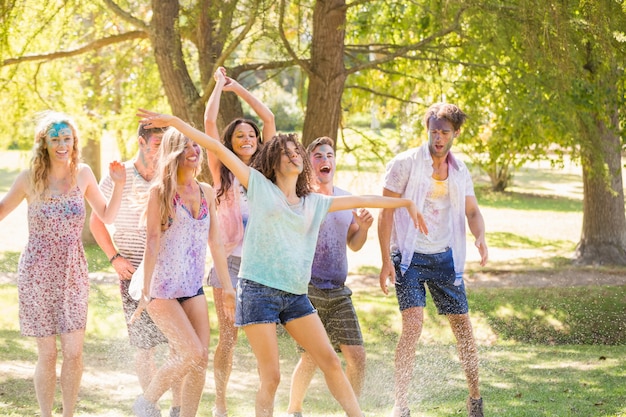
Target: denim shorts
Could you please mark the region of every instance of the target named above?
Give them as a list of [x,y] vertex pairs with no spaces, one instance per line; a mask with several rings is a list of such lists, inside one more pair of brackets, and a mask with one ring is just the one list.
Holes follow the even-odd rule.
[[276,323],[285,324],[292,320],[316,313],[306,294],[297,295],[273,288],[267,286],[247,279],[240,278],[237,287],[237,294],[235,320],[235,325],[239,327],[253,324]]
[[[238,275],[240,268],[241,261],[241,257],[235,256],[229,256],[227,259],[228,269],[232,285],[234,289],[237,287]],[[217,274],[214,267],[212,267],[209,273],[207,280],[207,284],[212,287],[217,288],[222,288],[222,285],[218,278]]]
[[396,275],[396,293],[401,311],[409,308],[426,306],[426,291],[425,286],[427,285],[439,314],[468,314],[468,304],[463,279],[456,279],[452,251],[449,247],[446,251],[434,254],[426,254],[414,253],[412,261],[404,275],[400,271],[400,253],[392,254]]
[[195,295],[191,296],[181,297],[176,298],[177,301],[181,304],[190,299],[201,295],[204,295],[204,288],[202,287],[200,287]]

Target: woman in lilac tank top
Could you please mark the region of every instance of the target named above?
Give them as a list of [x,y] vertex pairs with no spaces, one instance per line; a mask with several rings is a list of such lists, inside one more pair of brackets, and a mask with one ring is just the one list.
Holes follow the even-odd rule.
[[196,178],[201,166],[202,153],[199,146],[175,129],[169,128],[163,136],[156,163],[155,176],[149,193],[146,213],[147,229],[147,238],[144,256],[144,286],[139,305],[133,319],[146,309],[155,323],[168,339],[170,346],[170,356],[154,376],[144,393],[137,398],[132,410],[139,417],[161,416],[157,402],[175,380],[182,381],[181,417],[195,417],[204,386],[208,357],[209,337],[210,333],[207,304],[203,289],[203,279],[205,270],[207,239],[219,280],[223,287],[225,312],[228,319],[233,320],[234,312],[234,292],[229,275],[225,253],[216,219],[215,192],[208,184],[198,182]]

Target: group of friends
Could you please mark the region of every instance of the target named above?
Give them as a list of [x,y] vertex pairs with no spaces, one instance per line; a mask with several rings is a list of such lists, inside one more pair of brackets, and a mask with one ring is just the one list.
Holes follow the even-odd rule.
[[[88,271],[81,239],[86,201],[92,207],[89,229],[117,272],[131,346],[136,347],[135,368],[142,391],[132,407],[135,416],[160,417],[159,399],[170,389],[172,394],[169,416],[195,417],[202,396],[209,359],[209,320],[203,280],[211,286],[219,325],[219,338],[213,360],[215,388],[214,417],[228,417],[227,393],[239,328],[243,329],[257,361],[259,384],[255,401],[255,416],[272,416],[280,375],[277,327],[279,323],[296,342],[301,355],[292,375],[288,416],[303,416],[303,399],[317,367],[322,371],[328,388],[348,417],[362,417],[359,399],[365,381],[366,355],[359,323],[346,280],[348,274],[347,249],[361,250],[375,217],[365,208],[380,208],[378,230],[382,259],[380,287],[387,295],[389,282],[395,286],[403,326],[395,354],[394,417],[410,417],[409,393],[426,302],[426,285],[440,314],[446,315],[453,331],[469,391],[467,406],[469,417],[483,417],[483,405],[479,389],[478,356],[469,315],[463,278],[467,222],[484,266],[488,257],[484,224],[467,167],[449,151],[467,116],[456,105],[436,103],[423,115],[429,141],[398,155],[387,165],[382,196],[356,196],[334,185],[335,161],[334,141],[328,137],[317,138],[305,149],[295,134],[277,134],[272,111],[221,68],[214,73],[216,85],[206,105],[204,133],[174,116],[139,109],[138,153],[126,163],[112,162],[100,185],[89,166],[79,162],[78,132],[72,119],[63,113],[47,112],[37,125],[31,166],[21,173],[0,203],[0,221],[26,198],[28,205],[29,240],[18,264],[19,326],[23,335],[37,338],[38,358],[33,381],[42,417],[51,417],[56,385],[57,336],[63,357],[60,377],[63,417],[74,414],[83,368],[82,352],[87,313]],[[228,124],[220,137],[216,124],[222,92],[232,92],[247,103],[263,123],[261,130],[253,120],[237,119]],[[129,294],[130,280],[143,262],[143,288],[137,301]],[[197,181],[204,157],[201,147],[205,148],[214,186]],[[167,342],[170,354],[159,367],[155,359],[155,347]],[[206,246],[213,260],[212,270],[205,274]],[[346,363],[345,372],[337,352],[341,352]],[[114,224],[112,236],[105,224]]]

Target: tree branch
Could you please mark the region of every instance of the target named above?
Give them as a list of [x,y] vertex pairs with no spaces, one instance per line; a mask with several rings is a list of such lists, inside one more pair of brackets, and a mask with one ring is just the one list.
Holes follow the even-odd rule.
[[346,85],[345,88],[348,89],[356,89],[371,93],[377,96],[389,98],[398,101],[405,103],[414,104],[421,104],[420,102],[404,99],[391,94],[383,93],[377,90],[362,86],[358,85]]
[[292,48],[289,42],[286,37],[283,26],[284,24],[285,0],[281,0],[280,6],[278,30],[279,34],[284,46],[288,53],[297,64],[306,72],[309,77],[312,76],[311,70],[307,62],[308,61],[301,60]]
[[132,25],[141,29],[147,32],[150,30],[150,26],[142,20],[135,17],[131,14],[122,9],[119,5],[112,0],[103,0],[106,6],[115,14],[124,20]]
[[[370,61],[367,61],[347,69],[347,73],[351,74],[375,67],[380,64],[392,61],[396,58],[405,55],[411,51],[418,50],[437,39],[459,30],[460,26],[460,18],[465,9],[466,8],[461,8],[456,15],[452,24],[427,37],[416,43],[400,47],[393,52],[388,54],[381,58]],[[376,50],[372,50],[368,52],[376,52]]]
[[19,64],[24,62],[43,61],[49,61],[79,55],[84,53],[102,48],[106,46],[131,40],[148,38],[148,34],[144,31],[132,31],[99,39],[86,45],[76,49],[65,51],[58,51],[45,54],[31,55],[5,59],[0,65],[0,67]]

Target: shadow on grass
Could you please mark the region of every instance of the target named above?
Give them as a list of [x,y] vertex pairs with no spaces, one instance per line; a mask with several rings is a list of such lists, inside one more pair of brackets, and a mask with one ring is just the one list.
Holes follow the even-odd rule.
[[493,332],[502,340],[533,344],[552,345],[574,344],[581,345],[626,345],[626,315],[623,314],[626,301],[626,286],[595,286],[591,287],[544,288],[486,289],[471,292],[470,302],[475,315],[484,317]]

